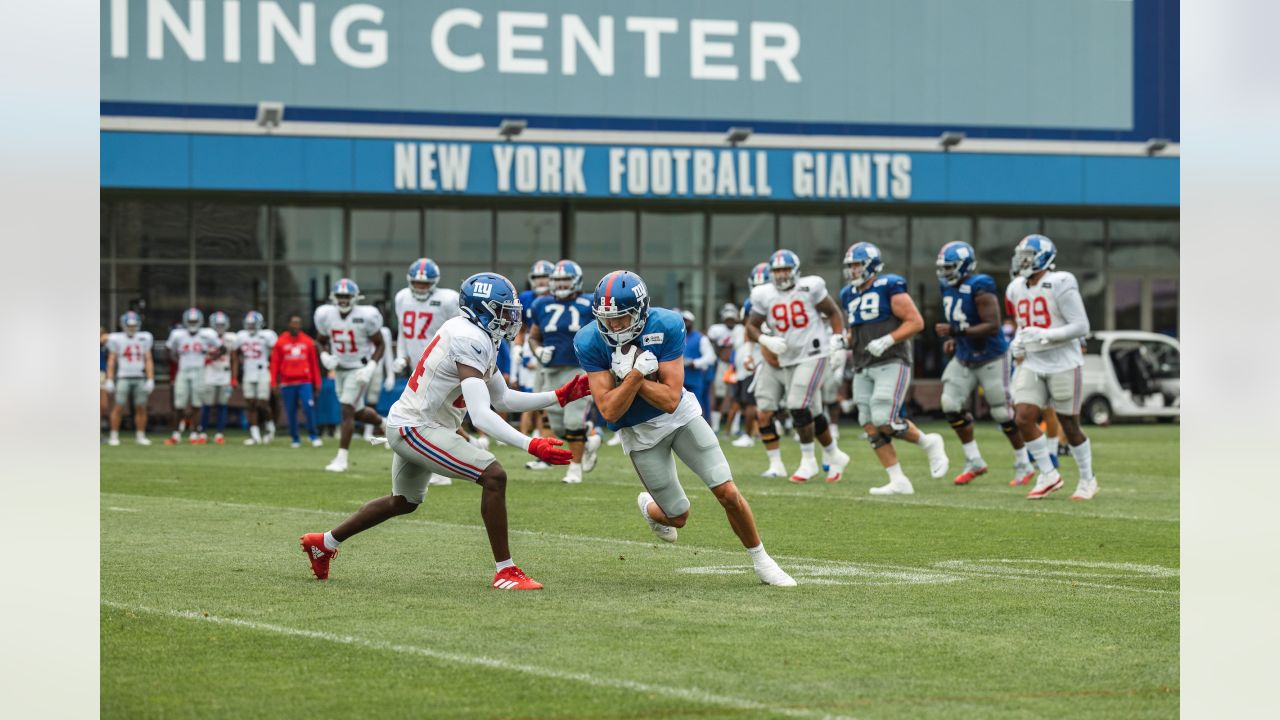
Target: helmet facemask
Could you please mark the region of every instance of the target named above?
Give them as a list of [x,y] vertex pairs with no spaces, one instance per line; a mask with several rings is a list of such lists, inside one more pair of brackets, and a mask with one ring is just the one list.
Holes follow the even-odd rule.
[[350,294],[335,294],[332,301],[342,314],[346,314],[352,310],[355,304],[355,296]]
[[846,263],[844,267],[844,273],[847,280],[856,287],[859,287],[870,280],[874,277],[873,273],[868,272],[867,268],[872,262],[871,258],[860,260],[853,260]]
[[140,320],[135,316],[126,316],[122,322],[122,329],[127,337],[133,337],[140,329]]
[[963,260],[953,260],[949,261],[942,257],[938,257],[936,264],[936,274],[938,278],[949,285],[954,286],[958,285],[963,278],[960,271],[963,264]]
[[185,318],[183,322],[185,327],[189,332],[194,333],[200,330],[203,320],[199,315],[193,314],[189,314],[183,317]]
[[557,299],[566,299],[579,292],[581,285],[581,276],[576,276],[568,274],[553,274],[549,279],[551,291]]
[[482,302],[482,307],[492,316],[485,329],[496,344],[504,338],[509,341],[513,341],[519,332],[522,324],[522,307],[518,300],[504,303],[494,300]]
[[1015,250],[1011,265],[1011,276],[1027,278],[1036,273],[1035,262],[1038,252],[1036,249],[1028,247],[1018,247]]
[[437,281],[424,279],[411,279],[409,285],[412,297],[418,301],[423,301],[427,300],[435,288]]
[[630,342],[640,335],[647,319],[647,302],[637,307],[621,309],[616,304],[600,305],[593,309],[593,313],[598,322],[600,331],[607,344],[613,347],[620,347]]
[[796,268],[785,266],[771,268],[770,274],[770,278],[777,289],[785,291],[789,290],[795,286],[796,280]]

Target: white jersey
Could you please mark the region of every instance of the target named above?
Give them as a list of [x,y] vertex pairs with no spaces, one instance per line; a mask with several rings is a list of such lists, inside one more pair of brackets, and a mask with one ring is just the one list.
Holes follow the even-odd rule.
[[319,335],[329,336],[329,350],[337,359],[339,369],[356,369],[362,367],[372,356],[374,348],[371,338],[378,334],[383,324],[381,313],[375,308],[367,305],[355,305],[345,318],[334,304],[325,304],[315,311],[314,321]]
[[278,337],[274,331],[264,329],[256,331],[240,330],[236,337],[236,345],[242,356],[243,382],[269,382],[270,376],[269,362],[271,353]]
[[425,301],[415,299],[410,288],[404,288],[397,293],[394,299],[395,316],[397,320],[399,336],[397,340],[396,355],[406,357],[410,365],[415,364],[431,339],[447,321],[461,314],[458,291],[448,289],[434,289]]
[[172,354],[177,356],[179,370],[200,369],[204,367],[206,353],[218,345],[218,339],[215,333],[207,328],[202,328],[193,334],[184,327],[180,327],[172,330],[170,335],[166,341],[166,346]]
[[465,411],[462,401],[461,381],[457,367],[459,363],[475,368],[487,379],[495,372],[497,349],[489,335],[465,317],[458,317],[447,322],[442,326],[419,358],[403,393],[390,410],[386,421],[389,426],[398,427],[415,426],[457,428]]
[[138,331],[131,336],[123,332],[112,333],[108,336],[107,345],[108,351],[116,356],[115,370],[117,379],[140,378],[145,378],[146,359],[153,349],[154,339],[150,332]]
[[[1036,372],[1051,373],[1071,370],[1084,364],[1079,340],[1088,333],[1089,327],[1075,275],[1064,271],[1049,271],[1043,275],[1035,286],[1028,287],[1026,278],[1016,277],[1006,288],[1007,312],[1015,319],[1019,332],[1026,327],[1050,328],[1070,328],[1070,336],[1047,343],[1020,343],[1026,352],[1024,366]],[[1015,336],[1015,344],[1020,342],[1020,336]]]
[[825,318],[817,309],[817,305],[829,296],[824,281],[819,275],[800,276],[790,290],[782,291],[770,282],[754,287],[751,293],[751,313],[764,316],[766,326],[773,330],[774,334],[786,340],[789,349],[779,358],[781,367],[791,366],[810,358],[826,356],[830,350],[830,329]]
[[215,330],[207,329],[213,344],[210,350],[219,349],[223,351],[217,358],[207,358],[205,366],[204,383],[209,385],[224,386],[231,384],[231,355],[236,349],[236,334],[228,332],[224,334],[219,338]]

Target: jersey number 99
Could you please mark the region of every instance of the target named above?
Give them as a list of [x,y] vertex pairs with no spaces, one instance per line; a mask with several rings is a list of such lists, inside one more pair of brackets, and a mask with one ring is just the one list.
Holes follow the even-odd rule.
[[1020,321],[1020,326],[1025,327],[1049,328],[1051,324],[1051,319],[1046,300],[1042,297],[1035,297],[1032,301],[1024,298],[1019,300],[1016,307],[1016,313]]

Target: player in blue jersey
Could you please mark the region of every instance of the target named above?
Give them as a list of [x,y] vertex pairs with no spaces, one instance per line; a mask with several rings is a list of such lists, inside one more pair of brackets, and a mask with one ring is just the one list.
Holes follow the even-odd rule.
[[639,276],[630,271],[615,271],[605,275],[596,288],[592,310],[596,320],[579,330],[574,341],[579,362],[587,374],[595,404],[608,424],[621,437],[623,450],[629,457],[646,489],[637,498],[639,510],[652,531],[662,540],[673,543],[688,517],[690,504],[678,480],[673,453],[709,487],[726,512],[732,528],[748,551],[760,581],[771,585],[794,586],[796,582],[764,551],[750,507],[732,480],[730,467],[693,394],[683,388],[685,336],[684,322],[678,314],[662,308],[650,309],[648,290]]
[[945,338],[944,353],[954,356],[943,371],[942,408],[962,444],[966,460],[965,468],[954,480],[955,485],[965,485],[989,470],[974,439],[973,416],[963,407],[978,385],[982,389],[993,419],[997,422],[1014,449],[1014,485],[1026,484],[1036,473],[1027,457],[1022,436],[1013,418],[1010,376],[1009,342],[1003,334],[997,289],[993,277],[976,272],[976,253],[968,243],[956,241],[943,246],[935,263],[942,296],[944,322],[936,323],[937,336]]
[[923,319],[908,293],[905,280],[899,275],[882,273],[883,262],[879,249],[871,243],[859,242],[849,248],[844,259],[844,274],[848,284],[841,290],[841,303],[848,316],[854,373],[853,392],[859,419],[878,458],[889,475],[889,484],[871,488],[870,493],[879,495],[913,494],[913,486],[899,465],[893,442],[895,438],[918,444],[927,453],[932,477],[941,478],[949,466],[942,437],[935,433],[925,434],[901,415],[911,377],[911,358],[910,339],[923,329]]
[[[532,323],[532,307],[537,298],[550,293],[550,275],[554,270],[555,264],[547,260],[537,260],[532,265],[527,277],[529,288],[521,292],[518,297],[523,309],[522,325],[519,334],[513,342],[511,363],[512,367],[511,372],[521,392],[533,392],[536,381],[537,364],[526,344],[526,339]],[[524,412],[520,419],[520,431],[524,434],[537,437],[542,427],[542,410]]]
[[[530,328],[527,343],[539,366],[537,391],[562,386],[561,378],[571,378],[578,372],[579,364],[574,345],[575,334],[591,320],[592,298],[581,293],[583,278],[582,269],[573,260],[560,260],[550,275],[550,293],[536,299],[530,312]],[[548,408],[546,412],[554,434],[566,442],[574,457],[563,479],[564,483],[572,484],[581,483],[584,471],[589,472],[594,468],[601,437],[593,434],[589,442],[586,433],[586,414],[591,403],[585,398],[563,407]],[[532,469],[543,469],[538,461],[526,465]]]

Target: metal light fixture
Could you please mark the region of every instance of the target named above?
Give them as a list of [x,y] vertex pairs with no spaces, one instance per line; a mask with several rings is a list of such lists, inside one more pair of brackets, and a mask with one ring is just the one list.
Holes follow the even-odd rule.
[[944,152],[948,152],[953,148],[959,145],[966,137],[965,133],[954,131],[946,131],[940,136],[939,143]]
[[739,127],[735,126],[729,128],[726,134],[725,139],[731,146],[735,146],[747,140],[752,134],[754,130],[750,127]]
[[509,141],[518,136],[527,128],[527,121],[523,119],[503,119],[500,124],[498,132],[500,136]]
[[285,110],[284,102],[272,101],[263,101],[258,103],[255,120],[256,125],[269,132],[272,128],[278,128],[281,124]]

